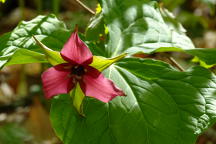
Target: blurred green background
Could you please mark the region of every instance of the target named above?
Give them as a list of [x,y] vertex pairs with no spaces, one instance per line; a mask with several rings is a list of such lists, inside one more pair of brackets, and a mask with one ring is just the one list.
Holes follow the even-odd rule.
[[[49,101],[45,100],[42,93],[41,88],[40,74],[46,67],[45,65],[37,64],[28,64],[26,65],[18,65],[6,67],[0,71],[0,144],[61,144],[61,143],[54,133],[49,120]],[[78,24],[81,32],[84,32],[89,20],[93,15],[79,4],[76,0],[6,0],[4,4],[0,2],[0,35],[11,30],[16,27],[21,20],[29,20],[40,14],[54,13],[62,20],[66,23],[69,28],[73,28],[75,24]],[[170,9],[187,30],[187,34],[193,41],[196,47],[211,48],[216,48],[216,0],[157,0],[160,2],[161,6]],[[216,126],[214,126],[197,139],[197,144],[216,144]],[[179,62],[186,66],[190,64],[190,56],[177,53],[173,53],[174,56],[180,59]],[[83,3],[94,11],[95,11],[97,4],[97,0],[82,0]]]

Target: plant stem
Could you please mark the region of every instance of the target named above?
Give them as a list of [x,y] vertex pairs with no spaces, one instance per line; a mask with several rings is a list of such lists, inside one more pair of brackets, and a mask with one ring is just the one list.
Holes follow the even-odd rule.
[[35,1],[37,8],[37,13],[40,14],[41,14],[42,10],[42,0],[35,0]]
[[185,71],[183,67],[177,63],[175,59],[170,56],[166,57],[170,60],[170,63],[171,61],[173,65],[177,67],[180,71]]
[[95,12],[92,10],[87,6],[79,0],[76,0],[77,4],[78,3],[84,8],[92,14],[95,15]]
[[216,69],[214,65],[212,68],[209,69],[216,75]]
[[25,19],[25,15],[24,12],[25,8],[25,4],[24,0],[19,0],[19,6],[21,13],[21,18],[22,20]]
[[60,0],[53,0],[52,3],[52,5],[53,13],[57,15],[59,14],[60,4]]

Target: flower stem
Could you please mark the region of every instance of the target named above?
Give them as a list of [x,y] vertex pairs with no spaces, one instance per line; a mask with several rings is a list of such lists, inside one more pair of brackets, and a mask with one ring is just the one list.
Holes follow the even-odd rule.
[[41,14],[42,10],[42,6],[43,8],[42,4],[42,0],[35,0],[37,11],[38,14]]
[[21,19],[24,20],[25,18],[25,13],[24,15],[25,7],[25,1],[23,0],[19,0],[19,6],[21,13]]
[[95,12],[83,3],[79,0],[77,0],[75,1],[88,11],[92,14],[95,15]]
[[58,15],[59,14],[60,4],[61,1],[59,0],[53,0],[52,3],[53,10],[54,14]]
[[170,60],[169,61],[181,71],[185,71],[183,67],[179,64],[177,62],[173,57],[170,56],[166,57]]

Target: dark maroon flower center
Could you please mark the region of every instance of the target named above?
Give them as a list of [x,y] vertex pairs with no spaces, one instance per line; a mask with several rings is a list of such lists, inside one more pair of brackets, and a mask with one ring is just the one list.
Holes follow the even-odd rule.
[[82,76],[84,75],[86,71],[84,67],[85,66],[79,65],[75,66],[71,69],[71,72],[73,75]]

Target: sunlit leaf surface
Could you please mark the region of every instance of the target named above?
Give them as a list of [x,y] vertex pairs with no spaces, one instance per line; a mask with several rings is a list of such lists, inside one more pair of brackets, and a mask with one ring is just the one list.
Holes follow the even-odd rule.
[[66,95],[62,95],[54,99],[52,103],[51,114],[51,119],[56,132],[61,139],[67,144],[77,143],[82,144],[89,144],[93,143],[98,144],[130,144],[135,142],[137,144],[161,144],[161,142],[168,144],[194,144],[195,141],[198,135],[215,121],[216,113],[216,77],[207,70],[200,67],[196,67],[186,72],[180,72],[175,70],[168,65],[158,61],[128,58],[110,67],[106,72],[106,76],[113,80],[118,86],[124,90],[128,97],[118,97],[109,103],[103,103],[95,99],[87,98],[84,105],[84,109],[85,117],[80,116],[73,107],[71,99]]

